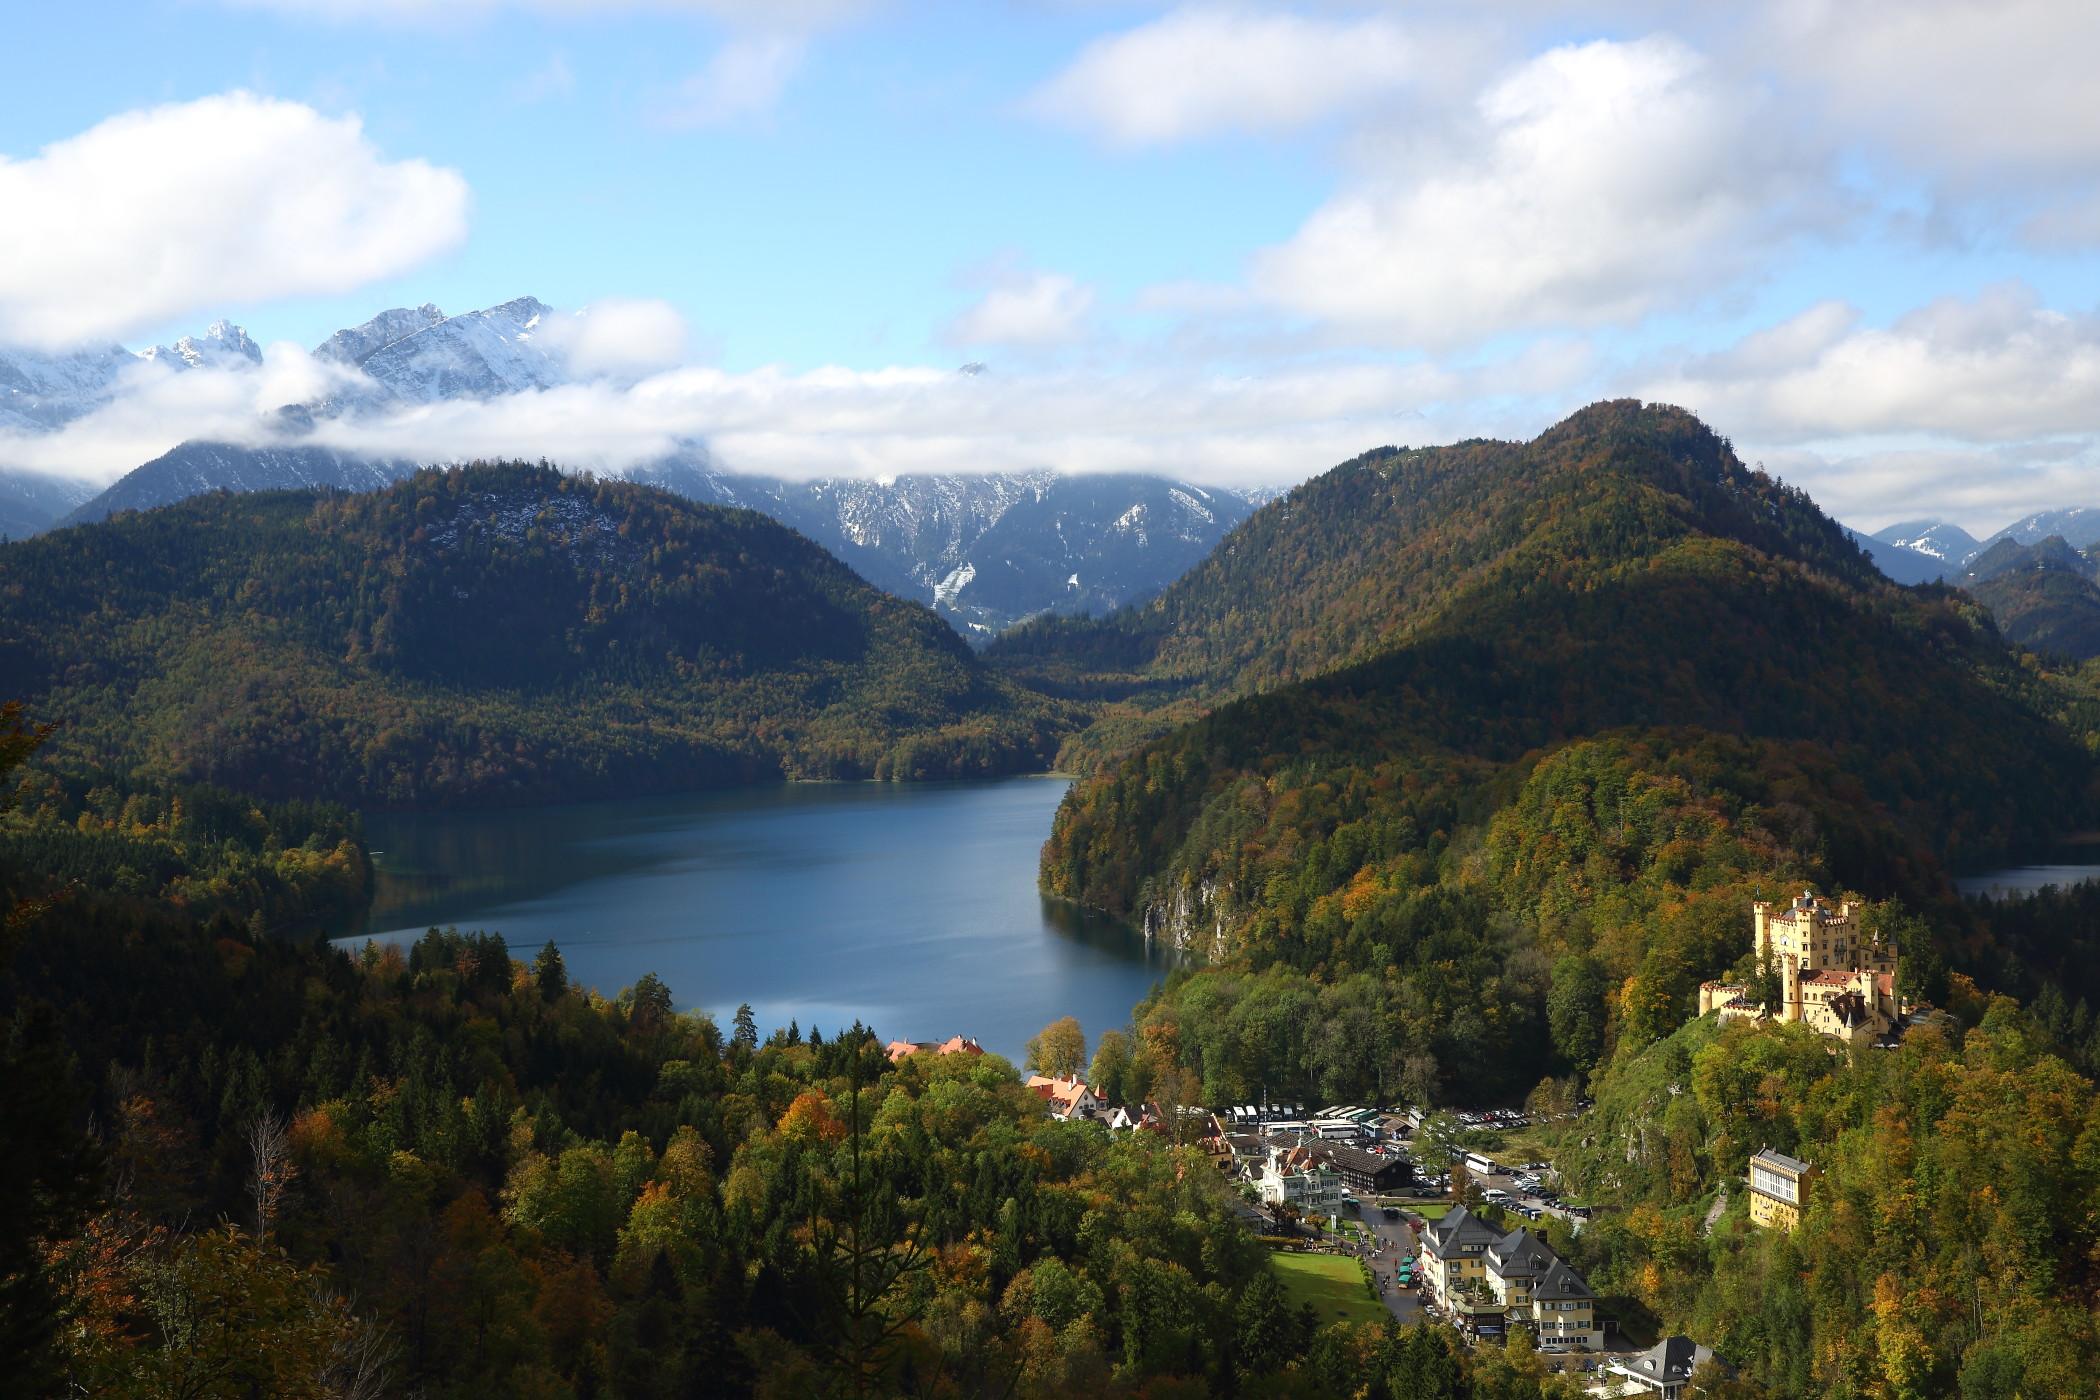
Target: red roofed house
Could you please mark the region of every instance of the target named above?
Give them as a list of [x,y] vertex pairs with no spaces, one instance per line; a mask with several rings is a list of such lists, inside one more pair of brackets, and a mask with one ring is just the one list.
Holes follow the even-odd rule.
[[1049,1103],[1054,1116],[1066,1121],[1092,1118],[1105,1105],[1082,1080],[1030,1075],[1026,1086]]
[[886,1045],[886,1054],[893,1064],[915,1053],[927,1053],[939,1055],[961,1054],[980,1055],[985,1053],[981,1045],[973,1038],[966,1038],[958,1035],[941,1042],[926,1042],[892,1041]]

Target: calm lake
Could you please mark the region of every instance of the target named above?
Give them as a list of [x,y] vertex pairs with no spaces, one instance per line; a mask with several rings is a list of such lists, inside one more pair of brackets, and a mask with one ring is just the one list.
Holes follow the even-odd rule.
[[2046,863],[2014,867],[1957,878],[1954,883],[1962,894],[1993,899],[2015,898],[2035,893],[2049,886],[2068,886],[2100,879],[2100,865],[2085,863]]
[[520,959],[555,940],[574,979],[611,994],[653,971],[669,985],[681,1008],[710,1010],[725,1029],[738,1003],[751,1003],[763,1035],[793,1019],[828,1035],[859,1017],[885,1038],[935,1040],[961,1033],[1017,1060],[1024,1041],[1056,1016],[1076,1014],[1090,1038],[1122,1024],[1168,965],[1125,926],[1041,898],[1035,889],[1038,853],[1068,779],[1028,777],[985,782],[924,785],[800,784],[738,792],[487,812],[371,816],[366,831],[381,878],[363,938],[411,942],[430,926],[499,931]]

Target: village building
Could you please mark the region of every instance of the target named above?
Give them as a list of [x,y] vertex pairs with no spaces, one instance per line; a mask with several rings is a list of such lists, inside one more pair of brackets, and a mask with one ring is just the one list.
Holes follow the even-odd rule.
[[1602,1333],[1595,1320],[1595,1296],[1581,1276],[1542,1241],[1521,1227],[1488,1247],[1483,1256],[1487,1294],[1505,1309],[1507,1320],[1531,1327],[1540,1351],[1595,1349],[1602,1346]]
[[1721,1021],[1769,1019],[1800,1024],[1859,1048],[1891,1034],[1909,1012],[1895,990],[1898,950],[1893,940],[1867,934],[1862,925],[1862,907],[1847,901],[1836,905],[1809,890],[1779,912],[1764,900],[1753,904],[1753,948],[1760,968],[1769,968],[1777,982],[1777,1005],[1765,1006],[1749,985],[1708,981],[1699,990],[1699,1014],[1718,1012]]
[[1420,1234],[1418,1269],[1427,1296],[1448,1310],[1456,1298],[1486,1287],[1486,1251],[1503,1238],[1501,1233],[1460,1205],[1447,1212],[1441,1219],[1427,1223]]
[[1731,1375],[1732,1369],[1707,1347],[1682,1336],[1671,1336],[1648,1351],[1627,1360],[1613,1362],[1609,1369],[1611,1377],[1632,1385],[1620,1385],[1620,1394],[1651,1395],[1663,1400],[1682,1400],[1689,1392],[1693,1377],[1703,1368],[1712,1365]]
[[1533,1286],[1530,1320],[1540,1351],[1561,1351],[1577,1349],[1600,1350],[1604,1343],[1602,1326],[1596,1315],[1596,1297],[1584,1279],[1568,1263],[1557,1259]]
[[1798,1227],[1814,1169],[1809,1163],[1764,1147],[1750,1159],[1747,1176],[1750,1218],[1759,1226],[1792,1231]]
[[1304,1215],[1328,1215],[1339,1211],[1343,1192],[1340,1178],[1327,1163],[1305,1148],[1286,1149],[1271,1147],[1255,1183],[1263,1202],[1271,1206],[1286,1205],[1294,1208]]
[[974,1039],[958,1035],[941,1042],[917,1042],[894,1040],[886,1045],[886,1054],[891,1063],[896,1063],[915,1053],[925,1053],[943,1056],[953,1054],[981,1055],[985,1053],[981,1045]]
[[1359,1194],[1380,1194],[1394,1191],[1413,1180],[1412,1164],[1407,1158],[1396,1153],[1376,1153],[1352,1147],[1336,1145],[1319,1149],[1340,1176],[1344,1187]]
[[1053,1116],[1064,1121],[1092,1119],[1106,1107],[1104,1103],[1082,1080],[1038,1075],[1029,1075],[1026,1086],[1049,1104]]

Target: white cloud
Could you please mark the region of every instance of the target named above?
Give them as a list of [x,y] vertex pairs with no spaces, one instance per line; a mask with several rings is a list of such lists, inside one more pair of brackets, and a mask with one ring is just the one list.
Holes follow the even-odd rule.
[[951,342],[968,346],[989,345],[1044,346],[1069,342],[1080,337],[1095,297],[1093,289],[1067,276],[1039,272],[993,288],[949,326],[945,335]]
[[1272,132],[1301,127],[1391,93],[1418,75],[1418,50],[1400,25],[1383,17],[1333,21],[1238,6],[1224,7],[1186,6],[1140,27],[1096,41],[1027,99],[1030,110],[1047,119],[1097,133],[1117,144],[1133,146],[1167,143],[1229,131]]
[[1807,489],[1833,515],[1863,529],[1930,514],[1956,519],[1981,537],[2010,519],[2042,509],[2100,501],[2100,317],[2050,309],[2025,285],[2007,282],[1970,297],[1939,298],[1884,326],[1866,325],[1856,307],[1824,302],[1715,354],[1697,356],[1648,377],[1641,395],[1684,405],[1735,438],[1741,452]]
[[1820,87],[1834,114],[1853,128],[1901,150],[1924,168],[1991,179],[2001,167],[2092,170],[2100,164],[2100,84],[2094,81],[2094,57],[2100,54],[2100,7],[2080,0],[1772,0],[1769,19],[1777,41],[1774,56],[1789,72]]
[[[1739,437],[1782,444],[1863,435],[1936,435],[1971,443],[2013,443],[2055,435],[2100,433],[2100,317],[2068,314],[2042,306],[2028,287],[2005,283],[1972,298],[1939,299],[1884,327],[1857,327],[1848,308],[1823,308],[1806,314],[1821,324],[1815,335],[1767,331],[1764,347],[1695,360],[1653,382],[1646,393],[1690,407]],[[1791,353],[1771,353],[1775,337],[1794,340]]]
[[1873,159],[1887,159],[1927,180],[1931,197],[2046,248],[2073,248],[2100,245],[2100,86],[2092,72],[2100,47],[2100,7],[2085,0],[1767,0],[1764,22],[1738,41],[1800,93],[1800,116],[1824,125]]
[[459,174],[416,159],[387,161],[366,137],[357,117],[331,118],[298,104],[238,92],[116,116],[26,158],[0,162],[0,342],[52,346],[121,334],[198,310],[304,294],[339,293],[402,271],[460,243],[466,231],[468,188]]
[[1513,328],[1628,322],[1683,297],[1714,291],[1748,266],[1754,250],[1804,214],[1801,160],[1763,120],[1757,95],[1726,82],[1699,54],[1670,37],[1604,41],[1554,49],[1516,68],[1481,96],[1471,128],[1456,139],[1409,147],[1392,168],[1365,175],[1316,212],[1293,239],[1256,259],[1253,285],[1279,307],[1357,331],[1435,347],[1475,342]]
[[592,303],[571,316],[550,318],[541,324],[540,340],[563,355],[572,373],[582,377],[628,377],[660,371],[681,362],[688,347],[688,330],[684,317],[667,302],[655,299],[611,298]]
[[0,434],[0,461],[9,470],[25,470],[102,484],[190,439],[259,444],[272,438],[275,411],[286,405],[309,402],[363,381],[356,370],[316,359],[300,346],[280,341],[264,347],[260,366],[226,364],[178,371],[143,360],[125,368],[108,403],[55,432]]
[[2045,444],[2051,451],[2039,452],[2027,448],[1991,450],[1951,447],[1869,449],[1850,452],[1783,449],[1764,457],[1764,465],[1810,492],[1826,512],[1854,527],[1872,531],[1900,521],[1932,516],[1960,523],[1980,540],[2023,515],[2100,500],[2100,454],[2090,442]]
[[[1156,471],[1223,481],[1294,481],[1381,442],[1423,439],[1428,419],[1478,382],[1420,362],[1325,365],[1245,377],[1163,368],[970,375],[920,365],[861,370],[831,367],[798,374],[775,368],[738,373],[691,367],[663,371],[628,385],[604,379],[487,400],[460,400],[323,421],[309,441],[374,454],[437,462],[500,454],[549,459],[571,467],[619,471],[700,441],[725,469],[796,476],[1033,469]],[[188,439],[260,444],[286,440],[276,407],[317,396],[348,374],[288,345],[271,345],[260,369],[172,372],[144,364],[110,405],[51,434],[0,436],[0,463],[102,484]]]
[[681,127],[722,127],[771,111],[800,67],[805,54],[805,42],[799,38],[781,33],[731,39],[716,50],[705,66],[684,80],[674,97],[660,111],[664,123]]

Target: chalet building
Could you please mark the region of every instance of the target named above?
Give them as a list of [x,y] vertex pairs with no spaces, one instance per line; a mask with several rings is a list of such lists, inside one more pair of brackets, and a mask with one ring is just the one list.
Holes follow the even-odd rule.
[[1539,1350],[1552,1352],[1577,1349],[1600,1350],[1604,1344],[1603,1329],[1596,1315],[1596,1297],[1586,1282],[1568,1263],[1557,1259],[1532,1287],[1531,1323]]
[[1418,1269],[1428,1295],[1448,1310],[1453,1299],[1486,1285],[1486,1251],[1503,1238],[1501,1233],[1460,1205],[1447,1213],[1439,1220],[1427,1223],[1421,1233]]
[[1319,1149],[1339,1175],[1344,1187],[1361,1195],[1387,1193],[1411,1182],[1413,1178],[1412,1163],[1406,1158],[1394,1153],[1375,1153],[1352,1147],[1336,1145]]
[[1753,945],[1760,967],[1770,967],[1778,978],[1778,1005],[1765,1007],[1743,984],[1703,983],[1698,994],[1700,1015],[1718,1011],[1721,1020],[1766,1019],[1801,1024],[1858,1048],[1890,1035],[1909,1012],[1894,989],[1898,950],[1895,941],[1867,934],[1862,927],[1861,907],[1848,902],[1837,904],[1806,890],[1785,909],[1775,913],[1772,905],[1761,900],[1753,904]]
[[914,1042],[898,1040],[889,1042],[886,1047],[887,1057],[892,1063],[896,1063],[915,1053],[924,1053],[937,1055],[964,1054],[981,1056],[985,1053],[981,1045],[973,1038],[966,1038],[959,1035],[940,1042]]
[[1107,1106],[1082,1080],[1031,1074],[1025,1085],[1049,1104],[1053,1116],[1064,1121],[1091,1120]]
[[1758,1226],[1794,1231],[1798,1226],[1815,1169],[1808,1163],[1764,1147],[1750,1159],[1747,1176],[1750,1218]]
[[1541,1352],[1601,1348],[1603,1337],[1595,1317],[1595,1296],[1581,1276],[1546,1243],[1520,1228],[1490,1245],[1483,1256],[1487,1294],[1504,1308],[1508,1322],[1531,1327]]
[[1623,1382],[1632,1381],[1635,1394],[1654,1396],[1662,1400],[1681,1400],[1689,1394],[1693,1376],[1710,1364],[1730,1375],[1734,1371],[1707,1347],[1682,1336],[1671,1336],[1637,1357],[1611,1363],[1609,1374]]

